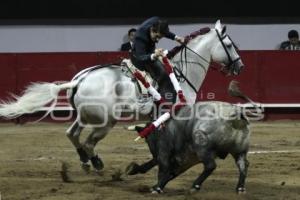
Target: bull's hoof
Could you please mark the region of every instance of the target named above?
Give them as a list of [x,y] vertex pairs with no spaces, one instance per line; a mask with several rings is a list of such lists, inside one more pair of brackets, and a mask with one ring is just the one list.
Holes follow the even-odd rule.
[[137,163],[133,162],[131,163],[126,167],[125,172],[127,175],[134,175],[139,173],[139,165]]
[[86,152],[83,148],[79,148],[78,147],[77,152],[80,158],[80,161],[83,163],[87,163],[89,160],[88,154]]
[[236,189],[238,195],[239,193],[239,195],[242,194],[246,194],[246,189],[244,187],[240,187]]
[[190,189],[190,193],[194,193],[199,191],[201,189],[200,186],[201,185],[192,185],[194,186]]
[[91,166],[86,162],[84,163],[83,161],[81,164],[81,167],[83,170],[84,171],[87,173],[91,172],[90,171]]
[[98,156],[98,155],[91,157],[91,162],[95,170],[98,171],[102,170],[104,167],[104,165],[102,161]]
[[154,186],[151,190],[151,194],[162,194],[163,192],[163,190],[159,187]]

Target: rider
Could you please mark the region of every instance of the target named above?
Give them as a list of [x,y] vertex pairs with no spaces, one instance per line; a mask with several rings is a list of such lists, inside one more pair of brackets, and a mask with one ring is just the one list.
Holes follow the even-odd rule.
[[164,37],[173,40],[175,40],[180,43],[184,43],[184,38],[180,37],[169,31],[168,22],[158,17],[151,17],[142,23],[138,29],[135,36],[133,43],[133,49],[131,53],[131,60],[134,65],[139,69],[143,71],[147,71],[155,81],[157,81],[159,88],[159,92],[164,99],[168,102],[175,103],[176,97],[176,92],[166,71],[165,70],[164,66],[158,59],[159,56],[163,56],[163,49],[156,49],[155,43],[157,43],[160,39]]
[[[147,71],[156,82],[158,83],[160,96],[167,102],[173,104],[176,102],[176,98],[179,87],[177,80],[174,80],[175,77],[171,78],[170,76],[172,69],[170,72],[170,65],[168,61],[164,58],[163,63],[157,58],[165,56],[162,49],[157,49],[155,44],[163,37],[176,41],[182,44],[184,43],[184,38],[176,35],[169,30],[168,22],[158,17],[152,17],[143,22],[138,29],[135,36],[133,43],[133,48],[131,54],[131,60],[134,65],[139,69],[143,71]],[[170,117],[169,112],[167,112],[150,125],[141,129],[137,130],[140,136],[146,136],[156,128]]]

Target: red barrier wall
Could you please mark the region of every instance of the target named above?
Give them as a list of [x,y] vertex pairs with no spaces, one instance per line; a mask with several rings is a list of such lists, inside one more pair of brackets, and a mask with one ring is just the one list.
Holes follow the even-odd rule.
[[235,100],[227,95],[227,87],[231,79],[235,79],[239,81],[242,90],[255,101],[263,103],[300,103],[300,80],[299,76],[300,72],[300,52],[292,51],[243,51],[241,54],[242,59],[246,67],[239,76],[231,77],[226,77],[217,71],[210,69],[208,74],[201,89],[202,93],[211,92],[215,92],[217,98],[215,99],[235,102]]
[[[215,100],[222,100],[232,102],[237,102],[237,99],[230,98],[227,94],[227,88],[230,80],[235,79],[239,81],[241,89],[254,100],[261,103],[300,103],[300,52],[294,51],[241,51],[241,57],[246,67],[240,76],[232,77],[226,77],[214,68],[210,68],[203,85],[199,92],[198,100],[211,100],[211,94],[213,94]],[[31,82],[42,81],[58,81],[69,80],[78,72],[82,69],[98,64],[115,63],[120,61],[122,57],[127,57],[127,53],[121,52],[80,52],[76,53],[22,53],[0,54],[0,67],[1,71],[0,80],[0,99],[4,99],[8,96],[8,92],[18,93],[23,90],[25,86]],[[300,119],[300,112],[279,111],[279,118],[296,118]]]
[[0,80],[0,99],[4,98],[3,97],[7,96],[7,93],[10,92],[15,93],[17,90],[17,64],[16,55],[12,54],[0,54],[0,67],[1,71]]

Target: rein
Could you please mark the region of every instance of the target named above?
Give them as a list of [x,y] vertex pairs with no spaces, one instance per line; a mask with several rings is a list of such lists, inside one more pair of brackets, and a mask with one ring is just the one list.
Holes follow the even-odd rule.
[[[186,82],[192,89],[197,95],[198,92],[196,88],[188,79],[183,73],[183,71],[184,65],[188,70],[188,63],[198,64],[206,73],[206,70],[204,66],[200,62],[194,61],[188,61],[187,56],[187,50],[191,51],[193,53],[202,60],[208,64],[210,63],[203,57],[192,49],[187,46],[187,43],[191,40],[200,35],[203,35],[207,33],[211,30],[208,26],[197,31],[196,31],[185,37],[185,43],[181,45],[176,47],[169,52],[167,56],[170,60],[173,57],[180,51],[180,61],[179,61],[181,64],[176,65],[174,68],[175,69],[174,71],[176,76],[179,80],[181,82],[187,81]],[[177,66],[179,67],[177,68],[176,66]],[[185,66],[184,64],[185,62]]]
[[176,77],[183,78],[184,80],[185,81],[186,81],[188,85],[192,88],[195,93],[198,94],[198,92],[194,85],[192,84],[182,72],[182,71],[175,67],[173,68],[176,70],[174,70]]

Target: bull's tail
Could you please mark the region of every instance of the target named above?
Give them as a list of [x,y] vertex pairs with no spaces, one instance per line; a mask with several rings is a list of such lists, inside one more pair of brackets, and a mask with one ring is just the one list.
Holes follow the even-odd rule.
[[253,101],[247,96],[241,92],[238,86],[238,82],[234,80],[232,81],[231,81],[229,85],[228,90],[229,95],[234,96],[232,97],[237,97],[242,99],[245,100],[250,103],[255,107],[257,108],[257,104]]
[[[262,107],[261,107],[242,92],[241,91],[238,86],[238,82],[234,80],[232,81],[231,81],[228,88],[228,92],[230,96],[237,97],[242,99],[248,102],[255,108],[255,112],[250,112],[251,115],[259,118],[263,117],[262,114],[263,110]],[[243,114],[245,115],[244,111]],[[243,117],[247,118],[246,116]]]
[[0,106],[0,116],[7,119],[11,119],[16,118],[24,114],[34,113],[39,110],[44,106],[51,103],[50,109],[48,110],[47,114],[52,112],[57,102],[59,92],[63,90],[74,88],[78,83],[78,81],[73,81],[58,85],[54,83],[33,83],[27,87],[21,96],[19,96],[12,94],[13,100],[1,101]]

